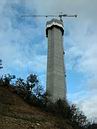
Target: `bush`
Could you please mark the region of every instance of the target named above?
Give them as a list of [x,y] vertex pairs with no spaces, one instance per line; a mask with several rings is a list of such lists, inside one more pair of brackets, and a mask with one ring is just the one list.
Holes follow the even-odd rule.
[[7,75],[2,76],[0,79],[0,85],[3,86],[7,86],[5,87],[11,86],[11,82],[14,78],[15,80],[15,75],[5,74]]

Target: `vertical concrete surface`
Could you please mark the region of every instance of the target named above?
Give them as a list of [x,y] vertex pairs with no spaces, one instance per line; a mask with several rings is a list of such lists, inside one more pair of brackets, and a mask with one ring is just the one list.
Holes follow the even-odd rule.
[[47,83],[46,90],[48,94],[49,94],[52,101],[57,101],[59,99],[66,99],[66,86],[65,75],[64,58],[63,41],[64,29],[63,22],[59,20],[55,19],[51,19],[53,20],[47,22],[46,27],[46,35],[48,38],[48,49],[47,66]]

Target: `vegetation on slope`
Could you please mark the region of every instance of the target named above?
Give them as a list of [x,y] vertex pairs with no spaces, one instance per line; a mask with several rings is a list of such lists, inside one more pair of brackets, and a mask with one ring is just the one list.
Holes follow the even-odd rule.
[[[70,106],[66,101],[62,100],[58,100],[57,102],[53,103],[49,100],[49,96],[45,93],[43,94],[41,86],[39,84],[38,78],[35,74],[31,74],[28,76],[26,81],[20,78],[18,78],[14,84],[11,83],[14,78],[15,80],[15,76],[13,75],[7,74],[9,75],[2,76],[0,79],[0,87],[2,87],[6,89],[10,89],[11,93],[13,94],[13,93],[19,96],[32,107],[35,106],[39,107],[41,110],[47,112],[45,113],[50,113],[54,115],[56,117],[57,125],[58,125],[60,129],[65,129],[69,126],[74,129],[95,129],[94,126],[95,125],[96,127],[96,124],[93,124],[89,123],[86,117],[76,106],[77,105],[72,105]],[[6,108],[3,104],[3,112],[0,113],[3,115],[9,114],[7,113],[12,110],[9,109],[11,108]],[[31,122],[33,122],[33,119],[29,119],[30,113],[28,117],[22,117],[23,118],[21,119],[26,119]],[[12,103],[7,105],[11,105],[15,102],[11,101],[11,102]],[[17,119],[18,118],[17,115],[16,115],[15,119]],[[4,99],[4,95],[3,93],[3,97]],[[21,117],[19,117],[20,120],[21,118]],[[6,102],[8,100],[7,98]],[[14,107],[15,109],[15,106]],[[13,116],[13,113],[12,114]]]

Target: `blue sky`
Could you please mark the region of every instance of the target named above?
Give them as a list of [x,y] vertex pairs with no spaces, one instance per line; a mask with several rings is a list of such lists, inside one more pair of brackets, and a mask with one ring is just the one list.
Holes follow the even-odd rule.
[[0,70],[0,74],[11,73],[9,74],[14,74],[18,77],[26,78],[30,73],[36,73],[39,77],[41,83],[45,88],[46,82],[46,76],[47,54],[47,41],[45,31],[45,23],[50,19],[46,18],[21,17],[22,14],[58,14],[61,12],[69,14],[78,14],[78,19],[72,18],[64,18],[64,30],[65,28],[64,40],[65,60],[65,64],[67,76],[67,97],[69,102],[76,103],[85,114],[91,119],[97,119],[97,91],[97,73],[96,75],[97,67],[97,20],[96,16],[97,8],[96,9],[97,1],[95,0],[50,0],[46,1],[46,0],[4,0],[0,2],[0,59],[2,59],[4,68]]

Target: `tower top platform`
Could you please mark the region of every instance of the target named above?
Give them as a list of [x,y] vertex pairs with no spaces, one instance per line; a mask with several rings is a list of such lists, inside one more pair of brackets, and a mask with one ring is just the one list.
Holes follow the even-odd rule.
[[64,26],[62,21],[57,19],[54,19],[53,17],[53,19],[47,22],[46,25],[46,35],[48,38],[48,30],[53,28],[54,27],[59,28],[62,32],[62,36],[64,33]]

